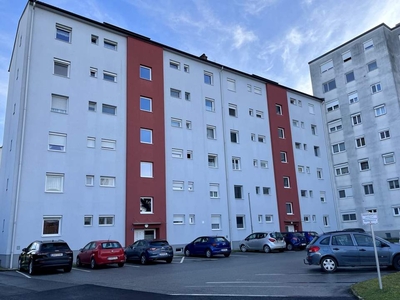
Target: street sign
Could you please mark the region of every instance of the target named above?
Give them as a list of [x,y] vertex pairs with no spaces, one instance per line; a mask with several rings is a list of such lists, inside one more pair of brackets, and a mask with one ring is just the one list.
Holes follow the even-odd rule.
[[378,217],[376,213],[363,213],[362,216],[362,220],[364,225],[373,224],[378,224]]

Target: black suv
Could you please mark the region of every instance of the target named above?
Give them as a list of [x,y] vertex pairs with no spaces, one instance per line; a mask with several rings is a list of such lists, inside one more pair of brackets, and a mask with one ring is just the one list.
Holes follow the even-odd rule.
[[73,258],[73,252],[65,241],[60,240],[52,241],[35,241],[31,243],[28,247],[22,249],[22,252],[19,257],[18,264],[18,268],[20,271],[27,269],[29,274],[33,274],[40,269],[62,269],[66,272],[70,272],[72,268]]

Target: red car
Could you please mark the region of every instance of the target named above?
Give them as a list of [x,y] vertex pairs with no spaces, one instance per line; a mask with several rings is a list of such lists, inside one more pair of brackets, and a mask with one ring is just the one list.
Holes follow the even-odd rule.
[[89,242],[86,246],[82,248],[77,256],[76,261],[76,266],[89,265],[93,269],[100,265],[113,264],[118,264],[118,267],[123,267],[125,262],[125,256],[124,249],[118,241],[106,240],[95,241]]

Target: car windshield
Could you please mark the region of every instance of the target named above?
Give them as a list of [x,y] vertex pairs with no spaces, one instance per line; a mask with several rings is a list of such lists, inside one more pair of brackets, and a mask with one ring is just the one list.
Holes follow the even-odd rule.
[[292,235],[296,237],[301,237],[304,235],[301,233],[297,232],[293,232]]
[[215,242],[227,242],[227,240],[223,237],[216,237],[215,240]]
[[104,242],[100,244],[103,249],[110,249],[121,248],[121,244],[120,246],[119,242]]
[[47,252],[62,251],[69,251],[70,249],[66,243],[44,243],[43,245],[42,243],[41,250],[39,251],[43,252]]
[[148,243],[152,246],[157,246],[161,247],[163,246],[167,246],[169,245],[167,241],[152,241]]
[[270,233],[270,236],[273,238],[279,239],[283,239],[283,235],[279,232],[274,232]]

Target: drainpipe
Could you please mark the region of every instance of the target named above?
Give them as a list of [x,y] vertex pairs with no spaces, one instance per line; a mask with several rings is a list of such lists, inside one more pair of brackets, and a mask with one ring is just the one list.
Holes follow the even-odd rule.
[[21,177],[22,161],[24,149],[25,134],[27,105],[28,95],[29,79],[30,65],[32,42],[33,29],[34,21],[34,16],[36,1],[32,2],[32,10],[31,14],[30,27],[28,48],[27,65],[25,77],[24,103],[22,124],[21,139],[21,145],[19,153],[18,169],[17,174],[17,181],[15,201],[14,208],[14,212],[12,230],[12,235],[10,257],[10,270],[13,266],[13,260],[15,245],[15,241],[17,222],[19,203],[20,193]]

